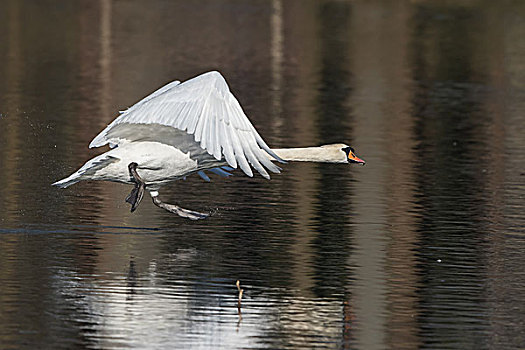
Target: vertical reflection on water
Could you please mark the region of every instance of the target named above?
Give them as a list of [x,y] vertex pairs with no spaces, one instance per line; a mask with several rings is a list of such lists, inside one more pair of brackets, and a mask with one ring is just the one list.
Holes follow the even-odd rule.
[[0,197],[4,199],[0,203],[0,210],[6,214],[8,223],[14,221],[14,214],[20,209],[17,201],[16,188],[21,184],[17,173],[19,168],[18,164],[21,158],[21,151],[23,143],[20,134],[22,115],[20,110],[21,98],[21,84],[23,67],[22,62],[21,41],[20,6],[18,1],[13,0],[3,4],[3,12],[6,17],[6,37],[8,38],[6,46],[3,51],[5,52],[5,67],[1,67],[4,71],[2,76],[5,76],[5,84],[0,84],[2,105],[5,105],[5,109],[0,111],[3,122],[9,117],[9,126],[5,129],[10,131],[3,134],[0,140],[0,157],[3,170],[0,180]]
[[[409,67],[412,8],[408,3],[390,2],[381,4],[370,4],[359,11],[365,11],[367,24],[359,22],[364,28],[371,26],[370,34],[362,38],[363,43],[364,55],[376,57],[370,63],[370,86],[368,91],[378,91],[372,96],[380,102],[379,113],[384,134],[374,136],[373,142],[381,146],[381,163],[372,164],[384,177],[380,182],[384,188],[381,199],[385,206],[384,218],[385,250],[384,263],[385,271],[385,314],[384,341],[387,348],[408,349],[418,349],[421,345],[417,322],[418,308],[417,288],[420,282],[417,257],[414,256],[414,249],[419,245],[419,235],[416,228],[418,222],[419,210],[416,200],[417,193],[414,166],[417,160],[415,152],[416,139],[413,133],[414,122],[412,112],[411,100],[414,89]],[[387,63],[388,69],[381,63],[384,59]],[[376,43],[368,46],[366,42]],[[379,76],[373,80],[374,75]]]
[[346,65],[349,59],[349,46],[348,30],[351,7],[349,3],[339,2],[327,2],[319,5],[319,41],[321,45],[320,50],[320,66],[318,88],[320,93],[318,97],[317,125],[321,139],[328,143],[342,142],[351,136],[351,122],[348,104],[348,97],[350,93],[351,77]]
[[487,153],[490,148],[486,125],[490,120],[482,110],[480,103],[485,97],[485,89],[480,85],[479,76],[474,70],[475,40],[472,35],[480,24],[473,20],[476,12],[459,7],[451,7],[443,10],[442,17],[434,17],[425,6],[419,6],[414,18],[417,31],[414,50],[416,66],[414,70],[414,78],[418,85],[418,93],[415,100],[416,124],[414,131],[419,142],[418,149],[417,179],[422,218],[418,226],[421,242],[418,251],[422,284],[419,290],[421,313],[418,318],[423,338],[427,347],[441,346],[446,342],[465,348],[478,347],[486,343],[485,330],[488,326],[485,286],[479,282],[486,277],[486,213],[488,205],[485,201],[487,189],[486,182]]
[[352,141],[367,162],[363,172],[355,172],[356,185],[353,194],[353,204],[355,208],[353,237],[352,241],[354,249],[347,262],[353,269],[354,282],[348,286],[351,292],[350,304],[354,313],[353,332],[354,347],[365,349],[378,349],[385,348],[386,326],[385,310],[387,289],[385,274],[386,246],[385,230],[388,226],[386,214],[386,199],[388,195],[386,186],[390,152],[385,143],[389,138],[384,121],[388,119],[389,110],[385,106],[388,100],[388,86],[385,82],[386,78],[386,70],[381,70],[382,62],[385,58],[383,49],[390,40],[390,34],[381,32],[382,19],[384,15],[381,7],[369,2],[358,2],[354,6],[350,20],[352,39],[350,70],[353,74],[353,93],[351,97],[351,105],[355,115]]
[[283,102],[282,100],[284,95],[283,90],[283,48],[284,44],[283,39],[283,7],[282,0],[272,0],[272,10],[270,26],[271,40],[271,45],[270,49],[271,55],[271,72],[272,78],[271,84],[272,96],[271,100],[272,104],[271,114],[273,115],[272,132],[274,135],[273,137],[281,136],[282,129],[284,124],[282,112],[283,112]]
[[525,187],[525,173],[523,165],[525,161],[525,138],[522,133],[525,128],[525,74],[524,64],[525,46],[523,40],[518,39],[525,35],[525,23],[522,19],[525,8],[525,4],[520,3],[511,10],[495,12],[502,15],[497,17],[500,30],[503,34],[503,40],[498,40],[500,51],[499,62],[506,62],[501,72],[493,68],[492,80],[503,86],[508,93],[504,96],[493,96],[490,110],[496,112],[501,122],[495,132],[501,146],[494,153],[493,159],[497,159],[499,167],[494,173],[491,180],[492,194],[495,202],[490,214],[490,226],[493,237],[490,241],[490,251],[488,268],[489,274],[487,284],[489,303],[489,315],[493,334],[498,335],[490,338],[490,345],[494,348],[498,347],[500,339],[505,339],[509,347],[519,348],[525,344],[525,335],[523,331],[523,316],[525,312],[525,276],[523,268],[523,259],[525,248],[525,220],[524,209]]
[[[340,295],[345,306],[342,310],[341,341],[343,347],[348,347],[351,341],[352,317],[348,302],[349,297],[347,287],[353,275],[345,263],[352,252],[350,240],[351,235],[349,223],[353,211],[350,202],[349,179],[340,173],[343,169],[339,167],[334,172],[334,167],[322,164],[317,167],[320,174],[314,221],[318,236],[312,242],[315,248],[315,277],[314,294],[324,298],[333,295]],[[349,51],[349,41],[348,36],[351,7],[349,3],[329,2],[319,5],[319,22],[320,61],[316,121],[319,132],[319,138],[328,143],[352,141],[351,114],[348,105],[351,82],[347,66]]]

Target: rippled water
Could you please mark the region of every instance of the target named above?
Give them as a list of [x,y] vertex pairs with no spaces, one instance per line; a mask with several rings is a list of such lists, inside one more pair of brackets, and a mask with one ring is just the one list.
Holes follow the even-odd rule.
[[[0,247],[0,349],[73,348],[205,348],[486,349],[522,348],[525,343],[525,222],[524,210],[525,115],[525,6],[518,2],[260,1],[29,1],[7,0],[0,3]],[[270,181],[241,175],[206,183],[194,176],[166,188],[162,196],[187,208],[217,211],[213,217],[194,223],[160,210],[146,200],[133,215],[124,201],[130,187],[111,183],[81,183],[63,191],[49,186],[101,151],[87,149],[88,142],[120,111],[172,79],[186,79],[211,69],[220,69],[257,129],[274,148],[346,142],[368,163],[365,167],[328,164],[289,164]],[[237,304],[237,279],[245,291],[240,310]]]

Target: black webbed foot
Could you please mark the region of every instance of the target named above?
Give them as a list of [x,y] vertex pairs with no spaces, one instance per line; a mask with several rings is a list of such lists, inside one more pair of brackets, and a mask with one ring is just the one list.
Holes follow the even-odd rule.
[[138,164],[134,162],[128,165],[130,176],[132,181],[136,183],[130,194],[126,197],[125,201],[131,204],[131,212],[135,211],[140,203],[143,197],[145,188],[145,184],[141,177],[137,173],[136,169]]
[[176,205],[165,203],[160,200],[157,196],[152,196],[153,203],[157,206],[166,210],[172,213],[179,215],[179,216],[193,220],[198,220],[206,218],[211,215],[207,213],[203,213],[182,208]]

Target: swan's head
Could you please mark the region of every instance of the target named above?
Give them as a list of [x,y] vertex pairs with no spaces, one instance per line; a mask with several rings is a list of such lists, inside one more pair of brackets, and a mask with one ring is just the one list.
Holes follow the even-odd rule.
[[333,144],[331,145],[325,145],[320,147],[327,148],[331,148],[335,154],[337,152],[337,162],[344,163],[354,163],[362,165],[365,165],[365,161],[356,156],[355,151],[352,147],[345,144]]
[[342,148],[342,150],[345,154],[346,158],[346,161],[349,163],[356,163],[364,166],[366,162],[358,157],[356,156],[355,151],[351,146],[346,146]]

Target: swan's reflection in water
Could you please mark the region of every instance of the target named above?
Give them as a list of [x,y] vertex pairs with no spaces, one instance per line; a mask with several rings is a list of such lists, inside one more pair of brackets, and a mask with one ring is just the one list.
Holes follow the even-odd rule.
[[[85,274],[64,270],[57,271],[55,280],[52,286],[58,300],[55,308],[51,312],[51,318],[61,319],[66,318],[78,327],[86,341],[101,347],[121,347],[156,348],[166,346],[167,338],[171,347],[183,348],[198,341],[203,347],[242,347],[263,346],[280,347],[284,344],[297,345],[313,342],[323,346],[330,347],[341,342],[341,316],[345,306],[341,302],[342,295],[333,294],[330,298],[310,298],[292,287],[273,289],[258,284],[242,283],[245,290],[242,306],[242,319],[239,319],[237,307],[237,291],[233,279],[215,278],[211,267],[198,269],[190,268],[196,264],[201,265],[204,257],[195,249],[179,249],[163,257],[162,262],[155,259],[147,261],[144,256],[134,256],[120,272],[113,271]],[[114,262],[124,267],[124,261]],[[135,237],[137,244],[143,238]]]
[[[218,303],[219,300],[227,304],[235,305],[233,297],[229,298],[221,293],[221,289],[227,289],[218,283],[194,283],[188,284],[184,281],[170,280],[162,280],[161,284],[155,276],[157,267],[152,263],[148,272],[143,277],[133,273],[127,276],[112,276],[101,283],[94,281],[79,282],[75,285],[74,290],[83,296],[83,301],[90,312],[91,317],[87,320],[80,319],[75,321],[90,323],[90,338],[102,347],[129,346],[142,348],[149,347],[158,347],[166,343],[166,339],[171,339],[170,344],[175,347],[184,347],[191,342],[192,337],[207,337],[201,340],[202,345],[227,344],[223,341],[231,338],[232,344],[250,344],[244,338],[236,336],[235,328],[237,317],[233,307],[228,309]],[[200,300],[201,305],[192,305],[194,300]],[[71,290],[71,285],[65,284],[64,288]]]

